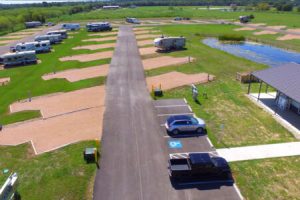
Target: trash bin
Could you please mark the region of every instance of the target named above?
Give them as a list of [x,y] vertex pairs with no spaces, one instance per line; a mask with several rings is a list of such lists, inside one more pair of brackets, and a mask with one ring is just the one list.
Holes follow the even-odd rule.
[[163,91],[159,88],[155,88],[154,91],[154,96],[158,96],[159,97],[163,96]]
[[86,148],[84,152],[83,153],[84,159],[86,162],[87,163],[95,163],[96,161],[96,157],[94,156],[98,155],[94,153],[98,151],[97,150],[96,148]]

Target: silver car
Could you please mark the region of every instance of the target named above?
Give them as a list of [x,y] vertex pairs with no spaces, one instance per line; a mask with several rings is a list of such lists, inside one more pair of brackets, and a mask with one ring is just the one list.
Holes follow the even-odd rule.
[[166,130],[170,133],[174,134],[175,135],[180,134],[178,133],[192,132],[199,134],[202,134],[206,132],[206,126],[205,121],[199,118],[196,118],[192,116],[184,115],[176,115],[174,116],[170,116],[167,120],[165,124]]

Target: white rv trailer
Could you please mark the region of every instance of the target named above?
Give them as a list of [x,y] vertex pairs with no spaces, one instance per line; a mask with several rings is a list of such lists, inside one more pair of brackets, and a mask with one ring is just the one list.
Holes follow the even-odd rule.
[[35,37],[35,41],[39,41],[37,42],[48,40],[50,41],[50,44],[54,44],[59,43],[62,41],[61,35],[59,34],[55,34],[51,35],[40,35]]
[[36,51],[34,52],[39,53],[49,52],[51,51],[51,47],[49,39],[44,41],[36,42],[31,42],[19,43],[15,45],[17,46],[11,47],[11,49],[13,52],[32,51]]
[[65,23],[67,24],[62,24],[62,27],[60,28],[73,31],[81,29],[80,28],[80,24],[74,23]]
[[43,24],[39,21],[33,21],[29,22],[25,22],[25,27],[28,28],[33,28],[41,26]]
[[57,34],[61,35],[61,38],[64,39],[68,38],[67,30],[61,29],[63,30],[59,30],[51,31],[47,32],[47,35],[56,35]]
[[21,52],[7,53],[0,56],[0,63],[1,63],[5,66],[23,65],[24,65],[32,63],[37,63],[37,59],[35,51],[25,51]]
[[183,37],[167,37],[161,36],[163,37],[157,38],[154,41],[154,46],[162,50],[180,49],[184,48],[185,46],[186,39]]

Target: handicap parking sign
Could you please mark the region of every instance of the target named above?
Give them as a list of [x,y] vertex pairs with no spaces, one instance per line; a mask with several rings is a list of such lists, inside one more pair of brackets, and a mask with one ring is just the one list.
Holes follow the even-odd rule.
[[169,140],[168,142],[169,148],[176,149],[182,148],[182,144],[180,140]]

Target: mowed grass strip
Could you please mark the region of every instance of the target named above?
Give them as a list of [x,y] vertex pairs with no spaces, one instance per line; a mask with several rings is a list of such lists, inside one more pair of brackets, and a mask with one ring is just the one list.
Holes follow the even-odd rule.
[[259,160],[239,162],[235,162],[230,164],[234,176],[237,184],[242,193],[246,199],[257,200],[263,200],[286,199],[299,199],[300,195],[299,185],[300,183],[300,157],[298,156],[296,157],[277,158],[269,159]]
[[[214,35],[231,34],[236,26],[224,25],[187,25],[185,26],[167,26],[161,27],[163,33],[173,36],[182,35],[187,38],[187,50],[174,52],[169,54],[171,56],[191,56],[196,59],[194,62],[179,66],[172,66],[151,70],[146,72],[146,76],[152,76],[172,71],[176,71],[186,73],[198,73],[205,72],[216,76],[216,80],[210,83],[203,85],[199,85],[198,88],[200,93],[199,98],[201,105],[196,104],[192,99],[191,91],[190,87],[183,87],[164,92],[164,98],[186,98],[191,106],[196,115],[204,119],[208,125],[208,135],[216,147],[226,147],[273,143],[293,141],[295,140],[291,134],[274,120],[270,115],[251,102],[245,95],[247,91],[247,85],[239,83],[235,80],[236,72],[252,71],[262,69],[268,67],[232,55],[222,51],[208,47],[201,42],[203,36],[197,36],[203,33]],[[208,99],[202,96],[203,93],[207,93]],[[219,127],[224,123],[224,131]],[[257,88],[254,83],[253,92]]]
[[[72,83],[62,79],[55,79],[47,81],[41,79],[42,75],[68,69],[89,67],[109,63],[110,59],[97,60],[89,62],[81,63],[77,61],[60,62],[59,58],[66,56],[86,53],[90,53],[90,50],[79,50],[75,51],[71,48],[87,44],[81,41],[88,37],[87,32],[83,29],[71,39],[64,40],[62,44],[53,45],[53,52],[45,54],[38,54],[38,58],[41,60],[41,64],[18,67],[2,70],[0,72],[0,77],[10,77],[11,79],[9,84],[0,87],[0,93],[3,98],[0,98],[0,124],[7,124],[34,118],[40,116],[37,111],[9,114],[9,105],[13,102],[35,96],[39,96],[57,92],[66,92],[103,84],[105,81],[105,77],[93,78]],[[102,52],[102,49],[98,50]]]
[[[28,143],[12,147],[13,146],[8,147],[0,146],[1,153],[0,156],[0,169],[6,168],[13,172],[17,172],[19,176],[19,183],[18,190],[22,198],[22,199],[39,200],[41,199],[46,200],[62,199],[67,200],[73,200],[92,199],[92,188],[96,169],[96,164],[86,164],[83,158],[82,153],[85,147],[94,147],[95,142],[91,141],[87,141],[85,142],[77,143],[52,152],[36,156],[34,154],[31,145]],[[0,183],[3,183],[6,177],[2,175],[0,177]]]

